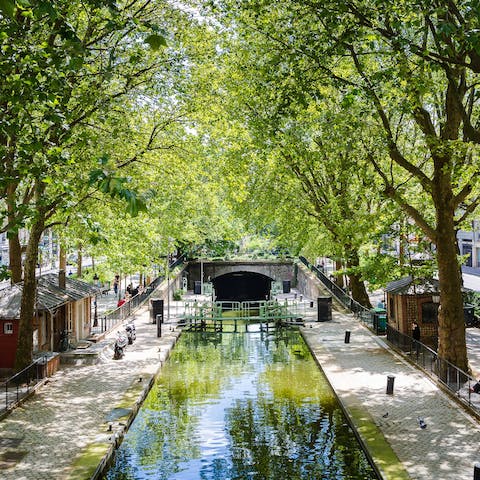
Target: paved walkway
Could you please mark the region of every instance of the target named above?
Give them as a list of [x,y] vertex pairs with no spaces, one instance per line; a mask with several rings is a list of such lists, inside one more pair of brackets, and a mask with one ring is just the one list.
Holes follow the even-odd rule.
[[[480,425],[421,372],[399,356],[389,351],[384,341],[356,322],[351,315],[334,314],[333,321],[313,324],[304,329],[306,338],[329,380],[344,406],[354,414],[359,409],[371,418],[403,464],[412,479],[421,480],[472,480],[474,463],[480,460]],[[386,479],[398,480],[394,473],[389,473],[388,465],[382,464],[380,457],[379,466]],[[394,376],[394,395],[386,395],[387,379],[389,375]],[[424,429],[420,428],[418,417],[422,417],[428,426]],[[345,330],[351,331],[350,343],[345,343]]]
[[[134,405],[143,388],[147,389],[150,380],[166,359],[180,332],[170,330],[170,326],[164,325],[161,339],[156,337],[156,325],[151,324],[147,306],[138,311],[135,320],[137,339],[134,344],[127,347],[125,357],[121,360],[113,361],[113,348],[106,346],[100,364],[62,368],[37,393],[0,422],[0,480],[50,480],[70,478],[72,463],[79,453],[90,444],[103,444],[105,452],[114,441],[116,413],[125,406],[126,394],[131,390],[135,396],[129,402]],[[115,423],[113,432],[108,431],[109,422]],[[106,342],[111,345],[115,339],[112,335]]]
[[[388,351],[383,340],[373,335],[350,315],[335,313],[331,322],[310,322],[304,329],[305,336],[342,403],[356,421],[367,419],[376,428],[374,435],[383,435],[407,471],[412,480],[472,480],[474,463],[480,460],[480,426],[432,382],[402,358]],[[89,479],[88,468],[75,462],[79,455],[88,456],[94,445],[97,462],[115,443],[115,437],[123,431],[125,420],[139,402],[150,382],[173,347],[179,334],[168,325],[164,325],[161,339],[156,337],[156,325],[151,324],[147,307],[136,314],[137,341],[127,349],[124,359],[114,362],[110,346],[106,350],[101,363],[93,366],[76,366],[62,369],[30,399],[0,422],[0,480],[44,480]],[[400,480],[398,476],[375,451],[371,454],[377,459],[385,480]],[[386,395],[387,375],[395,376],[394,395]],[[424,417],[428,428],[420,429],[417,417]],[[350,343],[345,344],[345,330],[351,331]],[[375,441],[363,433],[365,442],[371,446]],[[172,304],[172,321],[176,308]]]

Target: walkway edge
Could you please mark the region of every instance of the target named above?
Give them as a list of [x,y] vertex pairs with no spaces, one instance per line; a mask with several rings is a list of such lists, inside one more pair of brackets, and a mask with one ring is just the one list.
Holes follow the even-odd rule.
[[159,359],[159,364],[155,374],[138,374],[128,390],[124,394],[121,400],[112,410],[123,410],[126,414],[111,422],[105,421],[105,429],[97,432],[99,441],[90,444],[83,448],[80,454],[76,457],[64,476],[65,480],[100,480],[111,462],[126,433],[137,416],[138,412],[160,373],[164,363],[169,357],[181,334],[181,330],[172,331],[172,336],[163,356]]
[[304,327],[300,329],[303,337],[314,359],[329,383],[348,421],[379,477],[384,480],[410,480],[411,478],[404,466],[386,439],[383,433],[369,413],[353,396],[345,397],[340,397],[336,391],[327,373],[323,368],[317,357],[317,352],[321,351],[324,354],[332,358],[332,354],[320,344],[312,342],[312,337],[309,335],[310,331]]

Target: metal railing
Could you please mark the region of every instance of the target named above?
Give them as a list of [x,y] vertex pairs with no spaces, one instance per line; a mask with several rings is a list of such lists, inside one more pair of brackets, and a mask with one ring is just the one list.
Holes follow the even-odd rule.
[[[122,305],[116,308],[112,311],[97,318],[97,322],[91,327],[90,332],[92,334],[99,334],[110,331],[122,323],[128,318],[149,299],[154,290],[165,280],[166,276],[159,276],[152,281],[144,290],[144,291],[135,295]],[[169,269],[171,270],[184,263],[184,257],[182,256],[170,264]]]
[[[439,357],[436,351],[426,345],[395,329],[387,323],[386,328],[387,340],[401,351],[409,359],[429,375],[437,380],[463,403],[480,415],[480,395],[472,394],[473,386],[478,382],[475,378],[441,357]],[[299,257],[300,261],[308,267],[342,305],[352,311],[362,323],[378,334],[378,319],[374,311],[368,309],[349,297],[348,293],[336,285],[320,270],[303,257]]]
[[362,305],[351,297],[348,292],[340,287],[328,277],[324,273],[323,271],[312,264],[304,257],[300,256],[299,259],[309,270],[313,272],[316,276],[327,289],[343,307],[353,312],[362,323],[377,334],[384,334],[385,330],[384,326],[380,321],[379,314],[372,309],[370,309]]
[[43,379],[47,376],[47,372],[48,356],[43,356],[35,360],[32,364],[31,364],[5,381],[0,384],[0,399],[3,395],[3,399],[0,404],[0,414],[11,409],[32,392],[39,383]]
[[475,378],[441,357],[439,357],[436,351],[411,337],[400,332],[387,324],[387,340],[396,347],[411,361],[439,382],[465,404],[480,414],[480,396],[472,393],[473,386],[478,382]]
[[183,313],[181,317],[183,321],[190,320],[200,319],[212,321],[225,321],[237,319],[256,321],[302,319],[309,315],[309,311],[314,311],[313,302],[301,301],[286,299],[283,301],[272,300],[250,301],[226,301],[194,300],[183,302]]
[[299,258],[302,263],[309,268],[325,286],[332,294],[344,307],[352,310],[352,304],[353,300],[345,290],[340,287],[328,277],[327,277],[323,271],[312,264],[304,257],[300,256]]

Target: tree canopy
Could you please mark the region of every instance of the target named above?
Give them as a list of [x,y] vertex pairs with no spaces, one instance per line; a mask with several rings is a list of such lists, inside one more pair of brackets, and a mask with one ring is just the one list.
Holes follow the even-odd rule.
[[[216,0],[206,3],[193,0],[177,4],[159,0],[15,1],[0,2],[1,83],[0,87],[2,174],[0,181],[1,231],[9,233],[12,278],[34,291],[39,238],[49,225],[64,229],[64,239],[111,258],[117,269],[134,268],[169,250],[171,239],[181,245],[233,240],[247,230],[273,232],[296,252],[316,252],[344,260],[353,296],[368,306],[365,285],[374,258],[379,258],[382,234],[402,233],[405,225],[416,226],[425,244],[432,244],[440,283],[439,353],[460,367],[467,368],[460,269],[456,233],[476,211],[480,200],[478,151],[480,142],[478,79],[480,63],[479,5],[469,0],[450,1],[401,0],[395,3],[375,0],[317,1]],[[20,365],[29,359],[33,299],[25,297],[22,307]],[[20,245],[19,228],[29,229],[28,245]]]

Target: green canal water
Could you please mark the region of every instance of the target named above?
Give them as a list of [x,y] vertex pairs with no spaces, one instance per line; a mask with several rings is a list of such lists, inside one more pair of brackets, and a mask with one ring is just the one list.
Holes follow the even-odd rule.
[[313,359],[299,332],[294,330],[282,330],[276,333],[255,332],[243,333],[228,333],[184,332],[117,452],[114,463],[104,478],[108,480],[134,480],[145,479],[168,480],[245,480],[249,479],[308,480],[377,479],[345,418],[329,385]]

